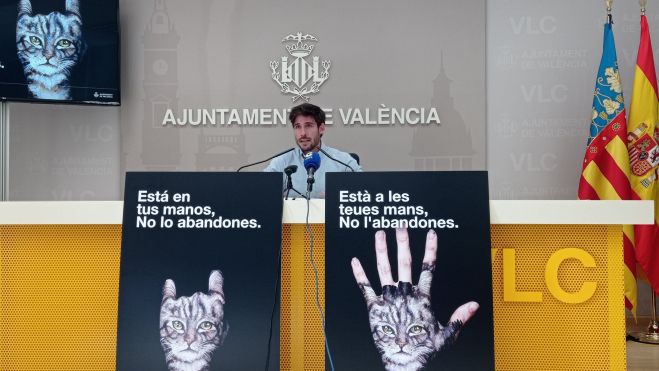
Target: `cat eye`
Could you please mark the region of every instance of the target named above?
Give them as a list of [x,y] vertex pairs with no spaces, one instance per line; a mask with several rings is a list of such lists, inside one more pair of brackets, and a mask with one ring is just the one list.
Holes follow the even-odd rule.
[[62,39],[57,42],[57,47],[63,49],[72,47],[72,43],[71,41],[66,39]]
[[176,330],[182,330],[183,328],[184,327],[182,322],[175,320],[176,321],[172,321],[172,327]]
[[393,328],[387,325],[383,325],[385,326],[382,326],[382,330],[385,334],[389,335],[393,335],[394,333],[394,332]]
[[411,335],[417,335],[421,334],[425,331],[423,327],[418,325],[414,325],[408,330]]
[[212,323],[208,321],[204,321],[199,325],[199,329],[206,331],[211,329],[213,328],[213,324]]
[[34,45],[35,46],[40,47],[42,46],[42,42],[40,38],[36,36],[30,36],[29,39],[30,43]]

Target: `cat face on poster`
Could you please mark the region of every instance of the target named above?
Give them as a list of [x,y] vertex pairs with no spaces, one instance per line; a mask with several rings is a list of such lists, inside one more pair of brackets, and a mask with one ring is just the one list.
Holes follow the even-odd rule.
[[460,320],[450,322],[447,326],[443,326],[436,320],[431,308],[429,296],[423,293],[417,288],[406,282],[399,282],[397,287],[385,288],[385,292],[380,299],[373,303],[369,311],[369,321],[375,345],[379,352],[386,370],[391,371],[412,371],[421,370],[435,354],[439,350],[449,346],[454,342],[463,324]]
[[213,270],[209,278],[208,294],[197,292],[190,296],[182,296],[176,299],[176,287],[174,281],[170,279],[166,280],[163,289],[163,296],[160,313],[160,342],[165,353],[167,366],[170,371],[202,371],[209,370],[212,356],[214,351],[223,344],[229,328],[224,319],[225,296],[223,290],[223,276],[219,270]]
[[16,35],[17,55],[22,65],[30,93],[38,99],[70,100],[70,78],[71,72],[81,58],[84,52],[85,46],[82,35],[82,19],[78,0],[65,0],[65,13],[55,11],[47,14],[33,14],[31,0],[20,0],[18,6],[18,15],[16,29]]

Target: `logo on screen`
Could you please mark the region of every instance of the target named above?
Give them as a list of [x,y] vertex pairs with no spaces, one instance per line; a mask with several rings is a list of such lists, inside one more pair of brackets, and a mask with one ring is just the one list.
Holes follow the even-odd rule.
[[291,95],[293,103],[299,100],[309,101],[312,95],[319,93],[320,88],[329,77],[329,71],[331,64],[331,60],[322,60],[317,56],[310,56],[318,40],[315,36],[308,34],[304,35],[300,32],[286,36],[282,41],[289,56],[284,56],[278,61],[270,61],[270,67],[272,71],[272,79],[280,86],[282,94]]

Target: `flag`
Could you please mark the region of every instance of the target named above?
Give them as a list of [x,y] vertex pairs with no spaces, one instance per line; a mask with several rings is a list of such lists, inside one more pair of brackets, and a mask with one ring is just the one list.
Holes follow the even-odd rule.
[[[631,188],[629,179],[630,169],[626,138],[627,134],[627,128],[622,87],[619,75],[614,39],[610,21],[604,25],[604,35],[603,50],[594,90],[592,117],[589,136],[579,185],[578,198],[582,200],[626,200],[631,199]],[[636,266],[634,246],[634,227],[626,224],[623,228],[622,237],[625,267],[624,272],[625,298],[625,305],[635,316],[637,297],[636,274]]]
[[659,169],[659,112],[659,102],[657,92],[657,81],[655,72],[652,47],[648,24],[645,15],[641,15],[641,32],[633,85],[632,98],[630,107],[628,133],[628,146],[630,162],[630,179],[633,199],[654,200],[655,204],[655,212],[654,225],[638,225],[634,227],[636,260],[646,275],[655,292],[659,294],[659,226],[657,222],[659,218],[659,186],[657,180]]

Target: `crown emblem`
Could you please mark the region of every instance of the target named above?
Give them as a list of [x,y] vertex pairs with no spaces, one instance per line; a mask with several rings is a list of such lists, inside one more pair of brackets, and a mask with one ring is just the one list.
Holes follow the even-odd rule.
[[282,43],[285,43],[285,48],[292,59],[287,56],[281,57],[281,61],[270,61],[270,66],[272,73],[272,79],[280,86],[282,94],[291,94],[293,102],[302,99],[309,102],[311,94],[317,94],[320,90],[320,86],[328,79],[331,62],[327,60],[320,61],[319,57],[311,55],[318,40],[315,36],[298,32],[295,34],[291,34],[283,38]]
[[310,55],[314,48],[314,45],[305,43],[302,41],[318,41],[314,36],[308,34],[303,36],[301,32],[299,32],[295,35],[289,35],[284,38],[281,42],[294,41],[298,42],[291,44],[285,46],[290,55],[297,58],[302,58]]

